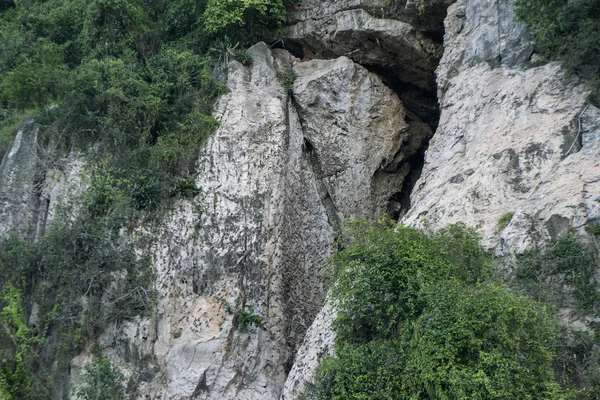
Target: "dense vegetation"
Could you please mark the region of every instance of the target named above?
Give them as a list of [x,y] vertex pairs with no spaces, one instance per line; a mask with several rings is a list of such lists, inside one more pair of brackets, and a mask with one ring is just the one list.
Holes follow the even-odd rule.
[[518,18],[525,22],[535,33],[542,53],[545,57],[562,61],[565,67],[589,81],[593,87],[592,99],[596,104],[600,103],[600,44],[600,3],[596,0],[516,0],[515,5]]
[[[557,303],[541,303],[539,295],[543,282],[556,283],[536,275],[532,280],[518,278],[509,285],[502,283],[489,255],[481,248],[474,231],[461,225],[451,226],[429,236],[415,229],[381,222],[377,224],[355,223],[346,229],[340,241],[341,249],[331,260],[338,279],[330,291],[340,310],[334,324],[336,339],[335,356],[326,357],[302,397],[316,399],[540,399],[597,398],[599,369],[596,336],[589,332],[573,330],[560,324],[552,312],[557,310]],[[572,288],[575,301],[588,300],[591,292],[594,305],[586,303],[587,309],[578,308],[588,316],[592,307],[595,311],[598,297],[597,282],[590,274],[573,279],[565,272],[590,269],[589,263],[582,267],[581,259],[598,253],[568,236],[548,245],[548,251],[537,250],[519,261],[518,269],[531,276],[541,268],[530,260],[541,260],[543,265],[556,265],[563,274],[562,283]],[[537,282],[536,290],[531,291],[531,281]]]
[[95,146],[96,163],[103,163],[105,173],[110,175],[124,194],[138,208],[154,208],[163,199],[187,191],[198,147],[217,126],[210,113],[216,99],[225,89],[212,78],[210,50],[226,51],[236,40],[248,45],[281,24],[286,14],[282,1],[264,0],[198,1],[194,0],[162,1],[126,0],[48,0],[4,2],[0,14],[0,146],[6,146],[24,115],[36,115],[38,122],[47,126],[44,132],[64,148]]
[[[286,18],[282,0],[0,0],[0,157],[6,150],[24,119],[32,116],[41,128],[40,145],[48,146],[43,163],[53,165],[72,150],[86,156],[87,193],[69,205],[75,209],[61,212],[53,226],[33,244],[30,238],[9,238],[0,245],[0,400],[64,399],[69,390],[84,399],[124,398],[123,376],[100,353],[88,367],[79,388],[68,388],[69,360],[111,323],[149,312],[154,299],[151,261],[139,253],[145,245],[122,234],[174,197],[192,197],[201,193],[193,181],[195,162],[200,146],[218,125],[211,115],[215,101],[226,89],[212,77],[214,64],[230,54],[249,62],[240,49],[270,35]],[[261,324],[251,318],[245,324]]]

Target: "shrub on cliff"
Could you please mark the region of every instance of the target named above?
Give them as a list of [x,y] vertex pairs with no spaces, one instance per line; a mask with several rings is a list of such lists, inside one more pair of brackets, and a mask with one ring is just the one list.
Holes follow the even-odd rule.
[[205,30],[209,36],[219,36],[227,35],[237,40],[246,41],[254,41],[263,36],[267,33],[281,26],[286,17],[286,10],[282,0],[209,0],[203,16]]
[[415,229],[395,226],[386,222],[375,225],[357,223],[345,232],[340,243],[343,249],[331,258],[338,278],[331,291],[340,312],[333,325],[337,335],[335,356],[326,358],[318,368],[314,382],[306,396],[317,399],[482,399],[529,398],[562,399],[570,396],[555,380],[552,365],[557,327],[555,319],[537,302],[511,293],[501,284],[494,282],[490,257],[480,246],[475,232],[461,225],[455,225],[429,236]]
[[518,18],[527,24],[537,36],[537,40],[543,54],[549,58],[562,61],[565,67],[593,83],[595,90],[593,101],[600,102],[600,38],[600,3],[596,0],[516,0],[514,4]]

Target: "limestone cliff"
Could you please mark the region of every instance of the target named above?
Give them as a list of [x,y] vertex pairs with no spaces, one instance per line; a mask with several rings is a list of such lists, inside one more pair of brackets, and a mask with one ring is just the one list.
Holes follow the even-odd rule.
[[[486,246],[502,256],[522,252],[530,245],[600,218],[600,110],[586,103],[585,87],[565,75],[558,64],[528,67],[535,46],[521,24],[516,22],[508,0],[433,0],[423,2],[395,2],[390,8],[375,0],[322,1],[296,1],[282,39],[271,48],[262,42],[249,49],[251,68],[232,60],[226,67],[229,92],[222,97],[214,114],[221,125],[198,156],[196,183],[203,193],[192,200],[180,199],[154,223],[141,222],[132,235],[143,234],[151,238],[143,251],[151,255],[159,301],[150,315],[110,326],[71,363],[74,382],[97,344],[136,386],[130,389],[134,399],[291,399],[299,392],[324,354],[332,349],[333,336],[330,325],[336,310],[325,298],[326,259],[333,249],[335,232],[344,220],[379,217],[387,212],[409,225],[435,229],[460,221],[479,229]],[[0,164],[0,237],[16,233],[34,240],[51,224],[57,209],[72,205],[87,188],[84,156],[76,153],[58,157],[38,137],[38,126],[31,120],[24,125]],[[242,312],[260,317],[262,326],[241,324]],[[508,225],[498,233],[497,220],[508,211],[516,213]],[[294,76],[293,84],[283,78]]]
[[[203,193],[193,201],[181,200],[155,223],[140,225],[137,232],[151,238],[149,246],[141,250],[151,254],[159,300],[151,316],[105,327],[103,334],[72,362],[74,381],[90,357],[95,344],[135,383],[136,398],[278,399],[299,343],[322,305],[324,294],[323,260],[330,254],[335,230],[343,219],[372,218],[387,212],[388,200],[396,194],[410,171],[407,161],[432,132],[407,123],[402,102],[377,76],[347,58],[301,62],[283,50],[272,51],[264,43],[247,50],[253,61],[251,69],[231,61],[227,81],[230,92],[221,99],[215,114],[221,125],[199,156],[197,182]],[[2,165],[4,235],[20,230],[42,229],[51,223],[52,209],[76,200],[71,191],[85,191],[82,161],[74,154],[49,169],[34,155],[43,148],[36,138],[37,127],[31,122],[22,129]],[[277,75],[294,69],[295,79],[292,89],[284,88]],[[244,326],[239,319],[243,312],[259,316],[262,326]],[[29,218],[19,220],[21,212]]]

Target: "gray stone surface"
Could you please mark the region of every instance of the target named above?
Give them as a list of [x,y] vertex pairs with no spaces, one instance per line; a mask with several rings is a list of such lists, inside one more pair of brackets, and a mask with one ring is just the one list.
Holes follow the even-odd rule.
[[[203,194],[194,200],[179,200],[170,211],[151,224],[141,222],[135,233],[153,238],[148,248],[156,274],[159,303],[154,315],[107,327],[98,342],[92,344],[71,364],[75,382],[97,343],[137,386],[136,399],[291,399],[300,391],[322,357],[333,349],[334,336],[329,325],[336,314],[330,301],[323,308],[325,267],[322,262],[332,251],[334,231],[344,219],[377,217],[388,209],[390,198],[398,193],[410,168],[407,161],[432,134],[378,78],[355,62],[390,68],[416,87],[435,92],[432,74],[442,50],[429,33],[436,31],[436,18],[419,20],[416,2],[395,2],[395,8],[386,10],[373,0],[331,1],[306,0],[299,2],[286,35],[314,50],[316,59],[301,62],[282,50],[271,51],[264,43],[251,47],[252,68],[232,62],[227,73],[230,92],[221,99],[215,114],[221,124],[199,156],[197,183]],[[542,240],[563,235],[569,224],[579,229],[591,221],[600,222],[600,109],[586,105],[584,89],[553,64],[528,69],[525,64],[534,49],[522,26],[514,21],[507,1],[461,0],[448,9],[444,55],[437,71],[439,99],[442,111],[439,127],[428,149],[423,173],[412,195],[412,207],[402,223],[436,229],[459,220],[479,229],[486,246],[501,256],[519,254]],[[34,238],[43,231],[63,205],[73,205],[86,188],[85,166],[78,154],[54,160],[38,144],[38,127],[28,122],[0,165],[0,237],[15,231]],[[237,323],[241,310],[260,315],[265,330],[252,326],[244,331]],[[279,81],[278,72],[293,70],[296,78],[290,93]],[[497,220],[507,212],[515,212],[509,224],[498,233]],[[450,2],[442,0],[425,3],[439,14]]]
[[[390,165],[400,164],[415,150],[401,143],[411,143],[409,126],[404,121],[405,111],[397,96],[374,75],[347,58],[300,63],[283,50],[273,52],[263,43],[248,50],[254,62],[249,70],[235,61],[229,65],[228,93],[221,99],[215,115],[221,124],[200,155],[197,183],[204,193],[195,201],[182,201],[154,227],[139,228],[151,230],[155,240],[152,249],[160,300],[155,317],[110,327],[98,342],[127,375],[139,381],[138,396],[169,399],[278,399],[296,351],[324,301],[324,259],[330,254],[336,226],[344,219],[377,217],[386,210],[388,199],[401,185],[405,174],[401,168],[389,170]],[[245,331],[235,324],[239,311],[251,311],[261,317],[265,330],[251,326]],[[293,68],[297,75],[291,97],[278,80],[277,69]],[[72,362],[75,376],[90,357],[89,349]],[[139,379],[141,360],[147,360],[144,380]],[[136,354],[138,358],[126,358],[123,354]]]
[[[461,221],[477,228],[483,237],[486,247],[496,249],[497,255],[521,253],[532,245],[556,236],[558,217],[577,228],[598,217],[599,204],[596,199],[600,193],[597,177],[600,172],[598,139],[600,120],[595,107],[586,105],[586,92],[576,79],[567,77],[556,63],[528,69],[525,63],[533,49],[521,25],[515,22],[507,1],[497,2],[487,8],[485,1],[460,1],[450,7],[446,25],[446,49],[437,72],[438,76],[441,112],[440,124],[427,152],[423,174],[411,197],[413,206],[403,223],[434,229]],[[516,212],[510,224],[501,232],[497,232],[497,220],[506,212]],[[489,62],[495,57],[499,63]]]
[[510,68],[515,67],[523,69],[523,64],[529,61],[534,49],[535,44],[532,37],[522,23],[517,22],[511,7],[512,1],[508,0],[459,0],[447,9],[448,15],[445,20],[444,53],[443,58],[436,72],[437,78],[439,97],[448,89],[449,81],[463,70],[481,63],[486,63],[493,67],[502,66]]
[[[68,216],[77,213],[75,202],[85,190],[86,185],[83,170],[84,164],[79,154],[58,155],[50,149],[40,145],[39,128],[32,120],[28,120],[17,133],[12,144],[5,153],[0,164],[0,239],[14,234],[33,241],[42,234],[60,210]],[[62,203],[66,207],[59,207]]]
[[[497,256],[507,256],[508,268],[513,255],[522,253],[547,239],[564,233],[568,224],[578,229],[590,222],[600,222],[600,114],[597,108],[586,105],[584,88],[575,81],[566,77],[557,63],[528,69],[526,64],[533,50],[532,42],[521,24],[516,23],[508,1],[462,0],[448,8],[444,54],[436,72],[441,113],[440,124],[427,150],[424,170],[411,196],[411,208],[401,223],[434,230],[456,222],[463,222],[476,228],[483,238],[486,247],[495,251]],[[305,380],[310,380],[322,355],[331,350],[331,323],[335,315],[329,305],[322,310],[309,330],[286,383],[283,399],[293,398],[302,388]],[[500,233],[497,227],[498,219],[507,212],[515,212],[512,220]]]
[[284,38],[302,43],[318,58],[327,58],[346,56],[362,65],[383,66],[392,70],[404,81],[426,90],[434,90],[435,86],[433,74],[442,50],[441,45],[432,40],[409,23],[391,18],[378,18],[373,15],[373,2],[356,0],[352,1],[325,1],[316,3],[312,0],[300,2],[297,12],[291,12],[291,19],[295,23],[284,30]]

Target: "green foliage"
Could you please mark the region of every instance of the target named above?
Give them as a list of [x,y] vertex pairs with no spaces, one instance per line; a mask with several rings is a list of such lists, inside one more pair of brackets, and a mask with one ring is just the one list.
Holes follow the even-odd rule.
[[227,35],[236,40],[240,40],[244,43],[256,41],[256,39],[277,28],[285,21],[286,15],[285,6],[281,0],[208,0],[207,6],[203,16],[203,20],[206,33],[211,37]]
[[31,362],[38,343],[33,333],[27,325],[25,314],[22,304],[22,297],[20,291],[13,287],[4,287],[0,313],[0,325],[2,329],[0,336],[0,359],[0,398],[11,399],[32,399],[33,383],[33,378],[28,372],[28,367]]
[[233,45],[231,40],[228,36],[224,36],[224,38],[215,40],[209,50],[209,52],[215,59],[219,61],[223,61],[227,63],[231,60],[235,60],[239,61],[242,65],[246,66],[250,66],[252,64],[252,60],[250,56],[244,51],[238,49],[239,42]]
[[469,287],[454,283],[430,287],[425,295],[428,305],[426,309],[412,325],[413,330],[408,345],[405,378],[403,384],[407,393],[420,393],[420,398],[493,399],[517,398],[522,399],[534,398],[555,399],[562,398],[561,390],[554,378],[552,363],[556,323],[545,310],[531,300],[507,292],[504,286],[490,283]]
[[180,179],[177,184],[176,190],[178,195],[185,198],[191,198],[200,195],[201,191],[193,180],[185,179]]
[[591,224],[587,226],[586,227],[586,231],[593,236],[596,240],[600,239],[600,224],[596,223],[595,224]]
[[572,399],[573,391],[562,389],[555,377],[553,366],[558,325],[555,319],[539,304],[525,297],[508,292],[504,286],[493,281],[494,273],[489,255],[482,249],[474,232],[463,225],[454,225],[428,236],[417,230],[381,221],[375,225],[356,223],[347,227],[340,239],[340,250],[330,259],[339,277],[331,290],[339,310],[334,326],[336,337],[335,356],[327,357],[318,368],[314,383],[309,385],[304,397],[316,399],[498,399],[515,398]]
[[[180,194],[179,181],[191,178],[194,171],[196,154],[203,141],[217,128],[217,123],[211,116],[213,104],[226,89],[211,76],[211,59],[196,52],[196,48],[209,46],[197,43],[188,28],[183,29],[193,37],[173,35],[169,27],[179,18],[176,12],[191,7],[185,0],[170,2],[168,6],[159,2],[100,0],[50,0],[43,2],[20,2],[0,14],[0,116],[0,147],[10,140],[18,116],[26,109],[38,109],[41,117],[36,120],[45,126],[41,132],[66,149],[75,146],[83,150],[93,148],[91,164],[110,164],[109,170],[115,180],[130,182],[121,186],[124,195],[139,209],[154,208],[166,199]],[[194,5],[198,13],[205,13],[201,2]],[[103,160],[101,154],[110,154],[110,158]],[[195,26],[195,30],[204,30],[204,26]]]
[[251,325],[264,330],[265,328],[262,322],[262,317],[254,312],[254,310],[251,306],[249,309],[236,312],[235,316],[236,324],[241,330],[246,331]]
[[93,361],[85,364],[85,372],[75,392],[78,397],[83,400],[125,400],[124,383],[125,378],[122,373],[112,364],[108,358],[104,357],[100,354],[96,354]]
[[[597,273],[600,262],[600,254],[596,240],[595,226],[589,226],[587,230],[592,236],[587,241],[580,237],[573,231],[564,236],[549,242],[542,248],[534,249],[518,257],[515,273],[515,278],[511,283],[512,287],[539,301],[542,301],[554,310],[567,309],[571,310],[572,316],[585,320],[597,318],[600,311],[600,294],[598,290],[599,284]],[[572,328],[563,327],[560,337],[560,345],[553,364],[562,385],[579,388],[579,398],[596,399],[600,393],[600,337],[597,323],[592,323],[590,332],[577,331]]]
[[[109,324],[148,313],[154,301],[152,272],[147,260],[137,258],[132,244],[119,239],[110,219],[90,217],[84,210],[85,217],[69,222],[57,223],[35,243],[31,244],[16,238],[0,243],[0,273],[3,277],[0,288],[11,295],[9,305],[16,304],[4,310],[11,310],[19,306],[21,311],[36,303],[38,320],[35,329],[28,332],[32,337],[27,343],[27,361],[18,372],[21,380],[36,381],[25,388],[12,384],[14,398],[48,398],[48,388],[56,389],[52,382],[64,375],[69,366],[70,359],[80,350],[85,341],[98,335]],[[9,364],[19,363],[20,329],[6,330],[8,343],[14,343],[11,357],[5,358]],[[8,382],[14,382],[6,368],[0,372],[0,378]],[[45,343],[46,337],[55,337],[53,341]],[[26,327],[23,316],[21,326]],[[13,313],[12,321],[17,321]],[[53,393],[51,397],[60,396]]]
[[331,290],[339,305],[338,317],[334,324],[339,340],[351,342],[364,342],[379,338],[388,338],[396,335],[404,320],[412,318],[421,313],[424,305],[419,294],[427,285],[435,284],[452,276],[472,282],[488,278],[490,271],[490,260],[480,247],[474,232],[462,226],[451,227],[430,237],[415,229],[403,226],[395,227],[391,221],[383,220],[376,226],[360,222],[347,225],[340,239],[341,250],[330,259],[338,278]]
[[[577,303],[575,308],[586,314],[590,312],[597,313],[600,309],[600,294],[598,290],[599,281],[596,275],[599,264],[597,249],[592,245],[587,245],[579,239],[574,231],[570,231],[568,234],[554,241],[549,242],[545,248],[538,248],[521,255],[517,261],[515,286],[534,298],[549,304],[556,308],[567,306],[573,306],[572,299]],[[565,284],[570,290],[564,291]]]
[[600,79],[600,49],[597,45],[600,41],[600,5],[597,0],[517,0],[514,5],[518,18],[526,23],[536,35],[538,43],[542,49],[544,55],[551,59],[561,60],[568,69],[589,80],[595,88],[595,102],[600,101]]
[[277,75],[284,88],[290,91],[293,89],[293,85],[296,78],[296,76],[293,70],[291,69],[284,69],[286,70],[279,71]]
[[329,356],[323,359],[316,372],[314,383],[309,383],[306,393],[301,398],[338,400],[355,399],[389,399],[400,398],[402,387],[401,378],[404,370],[405,355],[401,340],[396,340],[376,341],[355,345],[340,342],[335,349],[336,356]]
[[499,219],[497,223],[497,228],[499,232],[506,228],[511,221],[514,215],[514,212],[507,212],[502,215]]

